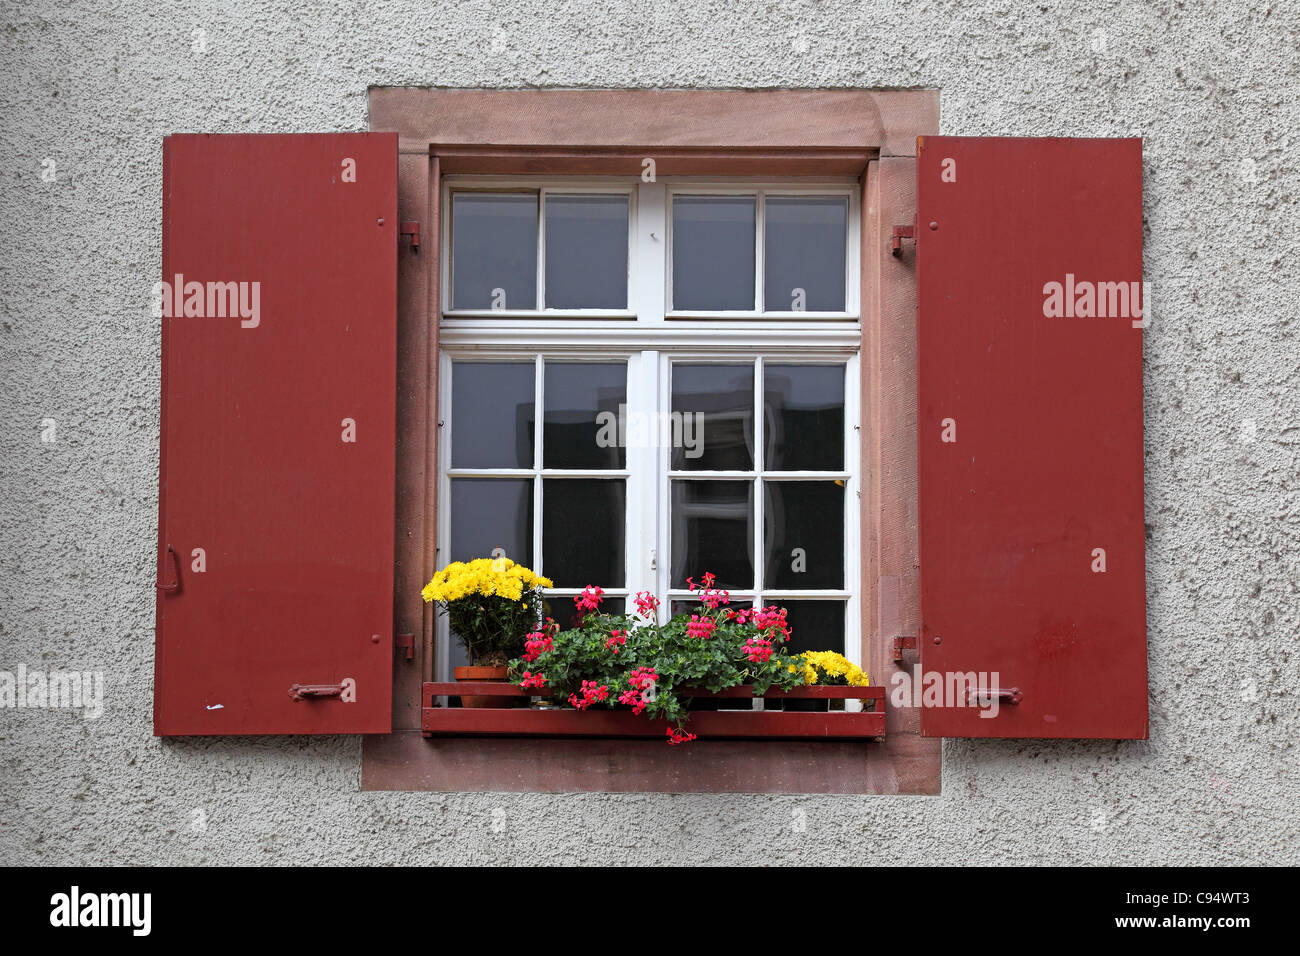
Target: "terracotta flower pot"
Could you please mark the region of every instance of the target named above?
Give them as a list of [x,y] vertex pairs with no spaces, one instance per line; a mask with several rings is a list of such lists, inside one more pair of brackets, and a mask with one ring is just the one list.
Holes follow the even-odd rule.
[[[508,668],[504,665],[498,666],[458,666],[453,668],[454,678],[457,682],[504,682],[508,680]],[[460,695],[461,705],[467,708],[513,707],[519,704],[520,698],[482,695]]]

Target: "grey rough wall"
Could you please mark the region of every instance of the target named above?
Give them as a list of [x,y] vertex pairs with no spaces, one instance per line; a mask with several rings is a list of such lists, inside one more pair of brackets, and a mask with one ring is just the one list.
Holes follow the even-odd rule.
[[[104,0],[100,2],[0,4],[0,478],[0,667],[104,669],[108,711],[97,721],[41,710],[0,710],[0,862],[502,862],[558,854],[561,861],[1038,862],[1300,862],[1296,631],[1300,541],[1296,211],[1300,10],[1288,2],[914,2],[582,2],[293,4],[246,0],[168,5]],[[160,140],[169,131],[361,131],[368,85],[672,87],[940,87],[943,133],[1146,137],[1146,276],[1154,283],[1156,312],[1146,336],[1147,499],[1152,740],[1141,743],[948,742],[941,798],[428,794],[359,793],[359,738],[160,742],[150,736],[159,324],[148,316],[149,289],[160,273]],[[44,418],[57,420],[57,443],[39,441]],[[56,160],[57,182],[40,181],[43,159]],[[805,810],[808,833],[792,832],[792,810]],[[206,833],[191,828],[191,809],[206,809]],[[192,30],[206,30],[207,53],[192,51]],[[494,808],[507,811],[505,833],[490,829]]]

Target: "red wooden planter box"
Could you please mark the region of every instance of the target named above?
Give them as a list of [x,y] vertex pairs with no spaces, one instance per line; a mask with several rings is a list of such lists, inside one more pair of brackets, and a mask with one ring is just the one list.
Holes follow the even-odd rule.
[[[425,737],[474,735],[537,736],[665,737],[668,721],[651,720],[630,711],[594,707],[583,712],[575,709],[468,708],[435,705],[439,696],[458,696],[467,689],[456,682],[427,682],[423,684],[422,729]],[[701,737],[728,738],[883,739],[885,733],[884,686],[854,687],[815,685],[784,691],[774,688],[761,696],[765,699],[861,699],[874,709],[861,712],[693,711],[684,729]],[[472,688],[474,696],[529,697],[540,695],[508,683],[475,683]],[[715,692],[699,689],[685,695],[695,698],[749,699],[754,696],[749,688],[741,686]]]

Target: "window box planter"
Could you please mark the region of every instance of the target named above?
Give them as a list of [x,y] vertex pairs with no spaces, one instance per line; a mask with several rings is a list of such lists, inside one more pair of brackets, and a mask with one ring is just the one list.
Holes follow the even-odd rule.
[[[423,685],[422,730],[425,737],[452,736],[531,736],[664,737],[669,723],[634,714],[629,710],[594,708],[583,711],[568,708],[546,709],[521,709],[510,706],[516,698],[537,696],[536,690],[527,690],[508,683],[483,683],[475,687],[476,694],[501,698],[501,707],[469,708],[437,705],[438,697],[458,695],[460,686],[453,682],[427,682]],[[885,734],[884,686],[861,687],[814,685],[784,691],[774,688],[761,696],[766,700],[863,700],[864,711],[823,711],[819,712],[720,710],[692,712],[686,729],[702,738],[777,738],[882,740]],[[750,698],[753,692],[743,686],[712,692],[703,689],[689,692],[692,698]]]
[[460,691],[461,706],[467,708],[487,708],[497,706],[518,706],[521,702],[514,700],[504,700],[488,695],[467,694],[480,683],[505,681],[508,676],[508,667],[502,666],[458,666],[454,668],[454,676]]

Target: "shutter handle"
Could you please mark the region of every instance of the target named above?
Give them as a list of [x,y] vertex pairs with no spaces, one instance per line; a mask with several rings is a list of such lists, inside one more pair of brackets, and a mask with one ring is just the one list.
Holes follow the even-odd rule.
[[[167,547],[167,553],[170,557],[170,562],[172,573],[172,579],[169,584],[165,578],[161,583],[155,585],[157,589],[166,593],[175,593],[180,591],[180,575],[179,560],[173,547],[169,544]],[[164,567],[164,575],[166,570]]]
[[999,689],[977,688],[969,691],[969,701],[968,706],[974,707],[979,706],[981,701],[989,701],[996,698],[1005,703],[1015,705],[1020,703],[1023,698],[1023,692],[1017,687]]
[[341,697],[344,689],[343,684],[301,684],[295,683],[288,689],[289,696],[295,701],[313,699]]

